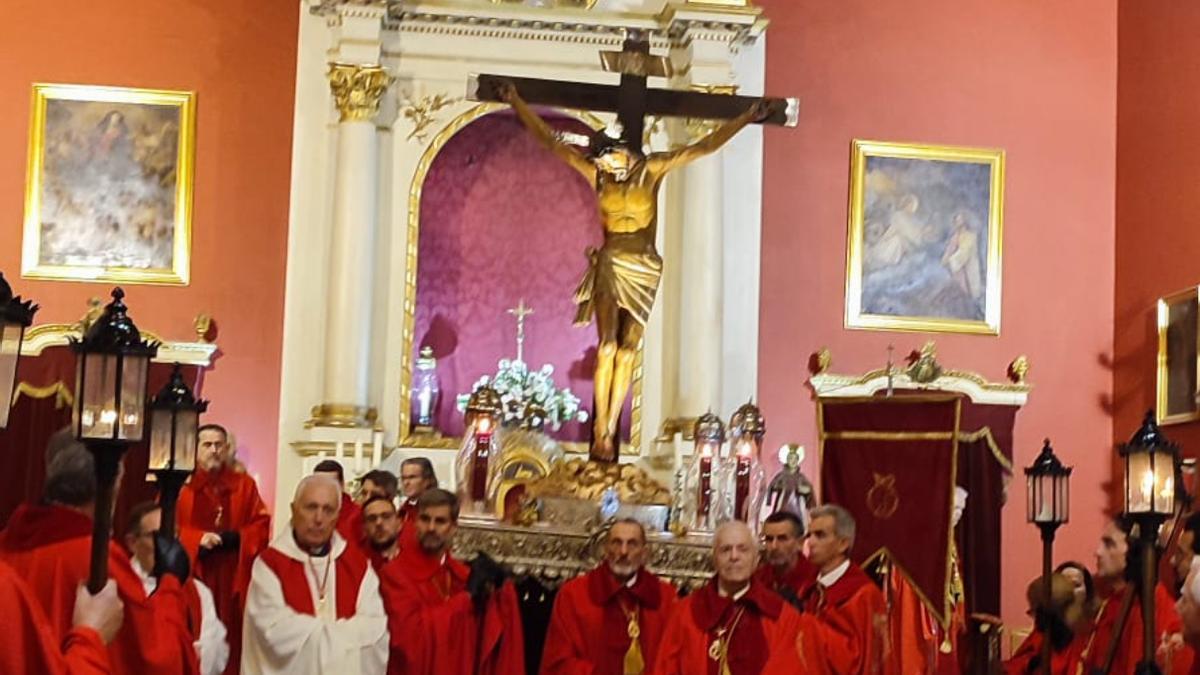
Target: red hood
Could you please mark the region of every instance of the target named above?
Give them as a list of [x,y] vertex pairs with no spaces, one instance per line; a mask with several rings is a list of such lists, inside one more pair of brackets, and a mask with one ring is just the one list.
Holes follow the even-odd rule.
[[21,504],[11,517],[6,528],[0,534],[0,548],[12,550],[23,550],[36,548],[75,538],[92,536],[93,523],[92,518],[78,511],[58,505]]

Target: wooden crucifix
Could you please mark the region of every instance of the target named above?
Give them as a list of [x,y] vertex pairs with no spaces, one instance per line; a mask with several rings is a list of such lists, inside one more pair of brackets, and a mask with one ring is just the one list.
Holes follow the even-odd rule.
[[[670,76],[670,63],[664,57],[651,55],[649,41],[639,32],[630,32],[621,52],[601,52],[601,61],[606,71],[621,73],[619,86],[489,75],[472,76],[468,86],[468,97],[480,101],[497,101],[510,104],[525,127],[545,146],[587,179],[597,192],[597,204],[606,234],[602,247],[588,250],[589,268],[575,291],[576,325],[585,325],[595,319],[599,340],[594,376],[594,407],[590,459],[610,463],[618,458],[618,420],[632,380],[636,357],[662,276],[662,260],[655,249],[658,191],[663,177],[673,169],[717,150],[749,122],[794,126],[797,106],[794,99],[761,98],[647,88],[647,78]],[[529,106],[533,104],[616,113],[621,126],[620,139],[610,139],[602,134],[595,134],[585,152],[560,140],[552,128]],[[642,141],[646,115],[725,120],[720,126],[699,141],[671,151],[645,154]]]

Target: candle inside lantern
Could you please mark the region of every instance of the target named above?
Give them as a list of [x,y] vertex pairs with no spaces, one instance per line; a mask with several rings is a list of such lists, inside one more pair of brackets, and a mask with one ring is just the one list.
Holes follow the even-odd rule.
[[1152,508],[1155,479],[1152,469],[1147,469],[1142,476],[1141,485],[1141,504],[1147,509]]
[[747,504],[750,484],[751,466],[753,455],[753,446],[747,439],[738,443],[736,455],[735,494],[735,518],[747,522]]
[[702,518],[707,519],[710,508],[712,467],[713,455],[712,446],[708,443],[703,443],[700,448],[698,486],[698,512]]
[[488,475],[488,466],[491,448],[492,426],[490,417],[482,416],[475,421],[475,446],[472,464],[472,473],[470,490],[472,501],[481,502],[486,499],[486,487]]

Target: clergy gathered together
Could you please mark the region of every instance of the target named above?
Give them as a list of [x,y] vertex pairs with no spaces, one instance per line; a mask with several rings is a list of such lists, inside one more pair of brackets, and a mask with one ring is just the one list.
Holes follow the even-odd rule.
[[[725,675],[962,673],[953,641],[908,628],[894,591],[851,560],[857,522],[845,508],[825,503],[803,515],[780,510],[753,524],[728,519],[712,534],[712,579],[687,594],[650,571],[647,530],[638,520],[617,517],[603,531],[601,564],[559,587],[542,644],[528,643],[513,573],[484,553],[462,561],[452,553],[460,512],[460,496],[441,488],[427,458],[405,460],[400,478],[380,468],[363,475],[357,500],[347,496],[337,462],[322,462],[296,486],[288,525],[270,540],[270,517],[253,481],[230,455],[229,432],[217,425],[204,425],[199,432],[200,461],[180,497],[178,539],[162,534],[163,507],[154,501],[137,504],[109,545],[109,583],[96,595],[84,588],[97,489],[92,455],[66,433],[55,434],[46,452],[46,482],[41,501],[21,506],[0,534],[0,601],[9,640],[0,654],[0,672],[6,673],[518,675],[537,669],[539,675]],[[1074,561],[1059,566],[1047,591],[1041,577],[1031,582],[1028,594],[1034,629],[1003,667],[1007,675],[1042,673],[1045,641],[1049,641],[1051,674],[1135,673],[1144,633],[1138,610],[1121,617],[1141,573],[1130,545],[1130,522],[1116,518],[1105,527],[1096,550],[1094,570]],[[1200,645],[1200,556],[1196,552],[1200,515],[1183,521],[1171,558],[1176,588],[1157,587],[1154,640],[1164,674],[1200,673],[1193,650]]]

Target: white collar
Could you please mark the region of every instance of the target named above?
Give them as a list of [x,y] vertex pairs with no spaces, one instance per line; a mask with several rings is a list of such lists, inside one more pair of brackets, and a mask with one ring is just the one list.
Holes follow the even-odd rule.
[[818,576],[818,582],[823,586],[827,588],[833,585],[842,578],[849,568],[850,562],[848,558],[830,572]]
[[749,591],[751,584],[747,583],[744,587],[730,596],[723,589],[718,581],[717,589],[719,597],[731,597],[734,602],[739,600]]
[[[293,530],[289,526],[271,543],[271,546],[290,558],[302,562],[309,560],[311,556],[299,547],[294,537]],[[328,556],[330,560],[335,560],[342,555],[346,548],[346,542],[336,530],[333,533]]]
[[624,586],[628,588],[632,589],[636,583],[638,579],[638,573],[636,570],[632,576],[625,582]]
[[149,596],[156,590],[158,581],[157,578],[145,570],[135,556],[131,556],[131,567],[141,582],[146,595]]

